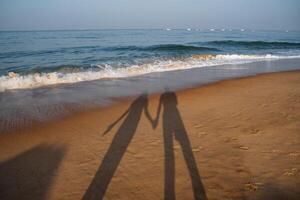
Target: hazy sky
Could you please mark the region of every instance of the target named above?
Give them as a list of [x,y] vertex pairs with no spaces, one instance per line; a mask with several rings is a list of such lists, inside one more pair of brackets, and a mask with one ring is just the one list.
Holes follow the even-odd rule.
[[0,0],[0,30],[32,30],[55,29],[98,29],[121,28],[228,28],[270,29],[287,30],[300,30],[300,0]]

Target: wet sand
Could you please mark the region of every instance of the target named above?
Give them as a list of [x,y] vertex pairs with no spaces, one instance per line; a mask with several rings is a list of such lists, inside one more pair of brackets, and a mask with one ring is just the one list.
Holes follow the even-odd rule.
[[65,119],[37,125],[25,130],[0,134],[0,199],[152,199],[223,199],[295,200],[300,198],[300,92],[300,71],[260,75],[252,77],[225,81],[197,88],[176,92],[167,92],[150,96],[142,95],[136,98],[128,99],[113,106],[76,114]]

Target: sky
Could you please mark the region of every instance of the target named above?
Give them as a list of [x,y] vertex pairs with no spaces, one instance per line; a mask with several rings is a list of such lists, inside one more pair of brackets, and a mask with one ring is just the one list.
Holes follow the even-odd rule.
[[152,28],[198,28],[202,29],[211,28],[253,29],[276,30],[300,30],[300,0],[0,0],[0,30],[53,30],[84,29],[129,29]]

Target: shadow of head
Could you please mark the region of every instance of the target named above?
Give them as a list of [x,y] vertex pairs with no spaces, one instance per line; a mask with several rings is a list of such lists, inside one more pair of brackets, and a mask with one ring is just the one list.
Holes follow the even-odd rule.
[[177,97],[175,93],[171,91],[170,91],[163,93],[161,96],[160,101],[165,104],[168,104],[177,105],[178,101],[177,102]]
[[65,152],[65,147],[57,146],[39,145],[22,153],[4,162],[0,162],[0,199],[44,199],[46,198],[47,191],[50,185],[61,162]]
[[148,104],[148,97],[147,93],[144,93],[142,94],[137,98],[133,101],[130,107],[132,110],[132,108],[136,108],[144,106]]

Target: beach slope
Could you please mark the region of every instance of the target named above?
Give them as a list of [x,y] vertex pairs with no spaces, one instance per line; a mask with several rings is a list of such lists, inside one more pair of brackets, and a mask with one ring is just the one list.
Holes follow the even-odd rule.
[[295,200],[300,198],[300,72],[295,71],[260,75],[246,78],[224,81],[202,87],[175,92],[167,91],[163,93],[149,96],[145,94],[135,98],[131,98],[109,107],[78,113],[61,120],[49,122],[13,132],[0,134],[0,199],[150,199],[203,199],[216,200],[221,199],[282,200],[286,199]]

